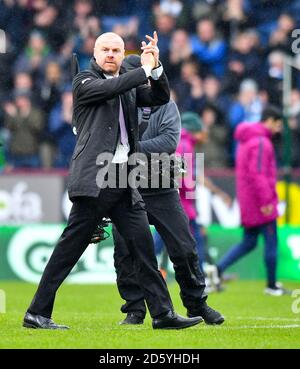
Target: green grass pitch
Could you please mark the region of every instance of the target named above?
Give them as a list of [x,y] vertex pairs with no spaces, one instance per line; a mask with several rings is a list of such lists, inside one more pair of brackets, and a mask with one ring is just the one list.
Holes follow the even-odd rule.
[[[150,317],[148,313],[144,326],[121,326],[117,323],[124,317],[119,310],[122,302],[114,285],[63,285],[58,293],[53,317],[56,322],[67,324],[72,328],[68,331],[49,331],[24,329],[21,325],[24,312],[34,293],[36,286],[23,283],[0,282],[0,288],[6,292],[6,314],[0,314],[0,348],[149,348],[300,348],[300,313],[293,313],[291,307],[294,300],[291,296],[274,297],[263,295],[264,282],[260,281],[234,281],[227,285],[226,292],[211,294],[208,301],[211,306],[221,311],[226,316],[226,322],[221,326],[208,326],[203,323],[195,327],[179,331],[162,331],[152,330]],[[177,313],[185,314],[178,293],[178,287],[175,283],[170,285],[170,290]],[[300,288],[299,283],[292,282],[284,284],[291,289]]]

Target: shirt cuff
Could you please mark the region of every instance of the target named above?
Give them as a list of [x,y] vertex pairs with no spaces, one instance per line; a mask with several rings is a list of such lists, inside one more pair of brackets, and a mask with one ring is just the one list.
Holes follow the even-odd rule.
[[142,69],[144,69],[147,79],[148,78],[153,74],[151,72],[152,70],[151,66],[145,65],[144,66],[143,64]]
[[161,76],[163,72],[163,68],[161,64],[159,66],[153,69],[152,68],[151,75],[152,79],[154,80],[158,80]]

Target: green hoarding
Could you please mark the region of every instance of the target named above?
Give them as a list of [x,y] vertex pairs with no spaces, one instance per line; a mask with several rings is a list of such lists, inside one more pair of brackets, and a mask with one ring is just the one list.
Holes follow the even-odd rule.
[[[0,227],[0,280],[22,280],[37,283],[57,240],[62,232],[64,225],[40,225],[8,226]],[[85,252],[68,278],[68,283],[115,283],[115,274],[113,262],[113,247],[112,238],[110,237],[99,245],[90,245]],[[286,280],[300,280],[300,227],[279,227],[279,251],[278,278]],[[217,226],[212,226],[207,229],[210,254],[216,261],[233,245],[241,240],[242,228],[227,229]],[[261,239],[257,248],[229,270],[239,275],[240,278],[249,279],[262,279],[266,276],[263,261],[264,247]]]

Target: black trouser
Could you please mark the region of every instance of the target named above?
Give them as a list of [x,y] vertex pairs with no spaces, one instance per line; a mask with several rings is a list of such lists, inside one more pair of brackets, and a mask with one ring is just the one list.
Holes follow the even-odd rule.
[[157,262],[154,252],[154,246],[143,201],[132,207],[129,189],[102,189],[98,198],[81,197],[74,201],[67,225],[57,244],[45,269],[36,293],[28,311],[37,314],[47,317],[51,317],[57,289],[68,275],[87,247],[98,222],[105,216],[109,216],[125,239],[128,247],[128,257],[135,268],[140,285],[146,300],[151,316],[156,317],[173,309],[171,300],[164,280],[158,269]]
[[[146,206],[149,222],[154,225],[161,236],[166,246],[169,255],[174,267],[176,280],[180,287],[180,294],[183,304],[189,312],[197,313],[201,304],[208,298],[204,292],[205,286],[205,279],[203,274],[199,271],[198,255],[196,249],[196,243],[190,231],[188,219],[181,205],[178,193],[175,189],[174,191],[165,193],[161,192],[156,194],[143,196]],[[121,308],[122,313],[135,312],[139,312],[142,317],[146,315],[146,309],[144,301],[145,296],[135,267],[132,262],[127,243],[114,227],[113,232],[115,247],[114,259],[117,276],[117,284],[121,296],[126,302]],[[138,247],[142,248],[145,246],[141,243]]]

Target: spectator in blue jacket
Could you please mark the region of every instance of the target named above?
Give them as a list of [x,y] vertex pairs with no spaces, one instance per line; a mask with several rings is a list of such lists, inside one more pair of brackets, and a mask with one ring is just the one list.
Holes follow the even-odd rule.
[[[260,120],[263,107],[263,102],[260,96],[259,96],[257,84],[252,80],[248,79],[243,81],[240,86],[240,89],[238,97],[233,103],[229,109],[228,115],[228,119],[232,133],[233,133],[238,125],[243,122],[247,122],[249,123],[256,122]],[[233,160],[235,159],[236,149],[236,141],[232,141],[231,148],[231,156]]]
[[217,36],[216,29],[214,22],[210,19],[204,19],[200,20],[197,24],[197,35],[192,36],[191,40],[192,46],[192,51],[197,57],[203,66],[207,68],[207,71],[214,74],[218,76],[223,76],[224,74],[226,51],[227,47],[225,42]]

